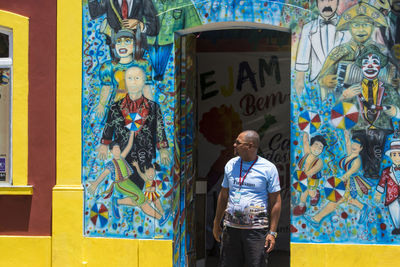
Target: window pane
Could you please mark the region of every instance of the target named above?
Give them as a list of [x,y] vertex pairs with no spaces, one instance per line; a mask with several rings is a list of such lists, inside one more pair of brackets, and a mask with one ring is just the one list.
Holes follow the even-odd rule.
[[1,33],[0,34],[0,58],[8,58],[9,56],[9,36],[7,34]]
[[4,181],[9,182],[9,152],[10,122],[10,68],[0,68],[0,182]]

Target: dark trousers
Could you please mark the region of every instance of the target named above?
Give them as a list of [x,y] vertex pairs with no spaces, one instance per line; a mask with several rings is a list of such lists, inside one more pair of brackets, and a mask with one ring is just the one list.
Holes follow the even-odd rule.
[[224,227],[222,236],[220,264],[221,267],[267,267],[268,255],[266,252],[266,248],[264,248],[266,236],[268,232],[267,228],[261,229],[241,229],[229,227]]

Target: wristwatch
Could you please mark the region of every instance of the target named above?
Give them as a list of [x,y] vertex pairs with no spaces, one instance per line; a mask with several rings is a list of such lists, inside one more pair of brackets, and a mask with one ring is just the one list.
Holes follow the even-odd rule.
[[273,231],[269,231],[269,234],[273,236],[275,237],[273,238],[277,238],[278,233]]

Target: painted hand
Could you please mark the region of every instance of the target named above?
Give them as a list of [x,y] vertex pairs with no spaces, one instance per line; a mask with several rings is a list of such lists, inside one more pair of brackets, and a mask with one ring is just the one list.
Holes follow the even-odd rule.
[[89,182],[89,186],[87,188],[88,193],[93,194],[95,193],[99,184],[97,183],[99,182],[94,181],[93,182]]
[[161,159],[161,164],[166,165],[168,165],[169,164],[171,160],[170,159],[170,155],[167,149],[164,148],[159,150]]
[[374,196],[374,202],[378,204],[381,202],[381,198],[382,194],[378,192],[376,192]]
[[298,72],[296,76],[295,85],[296,92],[299,97],[303,91],[305,86],[304,83],[304,72]]
[[136,29],[137,25],[139,24],[142,31],[143,31],[144,27],[144,24],[140,21],[136,19],[126,19],[122,21],[123,26],[126,28],[133,29],[131,30]]
[[337,86],[337,76],[335,75],[326,75],[325,77],[320,80],[320,84],[323,88],[324,87],[332,89]]
[[390,105],[390,108],[384,111],[385,113],[386,114],[391,117],[395,117],[397,112],[396,109],[397,108],[392,105]]
[[97,150],[98,154],[98,156],[101,160],[105,160],[107,157],[107,145],[101,144]]
[[342,92],[342,98],[345,99],[350,99],[359,94],[360,94],[362,89],[360,85],[358,84],[357,84],[350,87]]
[[96,106],[95,111],[96,115],[98,118],[102,118],[104,116],[105,112],[105,106],[102,104],[100,103]]

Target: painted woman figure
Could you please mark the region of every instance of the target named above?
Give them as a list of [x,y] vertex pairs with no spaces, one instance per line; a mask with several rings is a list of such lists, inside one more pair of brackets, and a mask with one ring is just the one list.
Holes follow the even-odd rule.
[[160,171],[160,166],[156,163],[147,164],[144,167],[144,172],[141,171],[138,163],[134,161],[132,164],[136,169],[139,175],[144,181],[144,195],[146,200],[149,204],[153,204],[155,208],[162,216],[159,221],[160,226],[164,225],[170,215],[170,211],[165,212],[162,206],[160,199],[160,195],[157,191],[157,183],[155,179],[156,177],[156,171]]
[[127,93],[125,82],[125,74],[126,70],[132,67],[141,67],[146,73],[146,85],[144,89],[144,94],[147,98],[152,99],[151,89],[150,86],[152,84],[151,71],[151,64],[146,59],[142,58],[143,55],[137,53],[138,48],[136,45],[137,39],[131,30],[123,29],[116,34],[113,43],[113,49],[115,50],[116,60],[110,60],[103,63],[100,69],[99,74],[102,86],[100,96],[99,103],[96,108],[96,115],[101,118],[105,115],[107,106],[125,97]]
[[346,129],[345,134],[345,138],[347,155],[339,161],[339,167],[344,170],[344,173],[342,179],[346,186],[345,195],[337,202],[329,202],[321,211],[311,218],[306,216],[306,219],[313,225],[317,227],[322,219],[334,211],[343,203],[348,203],[360,209],[360,213],[358,222],[362,224],[365,220],[368,213],[368,205],[359,201],[358,198],[365,194],[366,195],[371,188],[371,186],[367,181],[362,178],[362,166],[360,154],[363,148],[362,141],[358,138],[354,138],[350,141],[350,134]]

